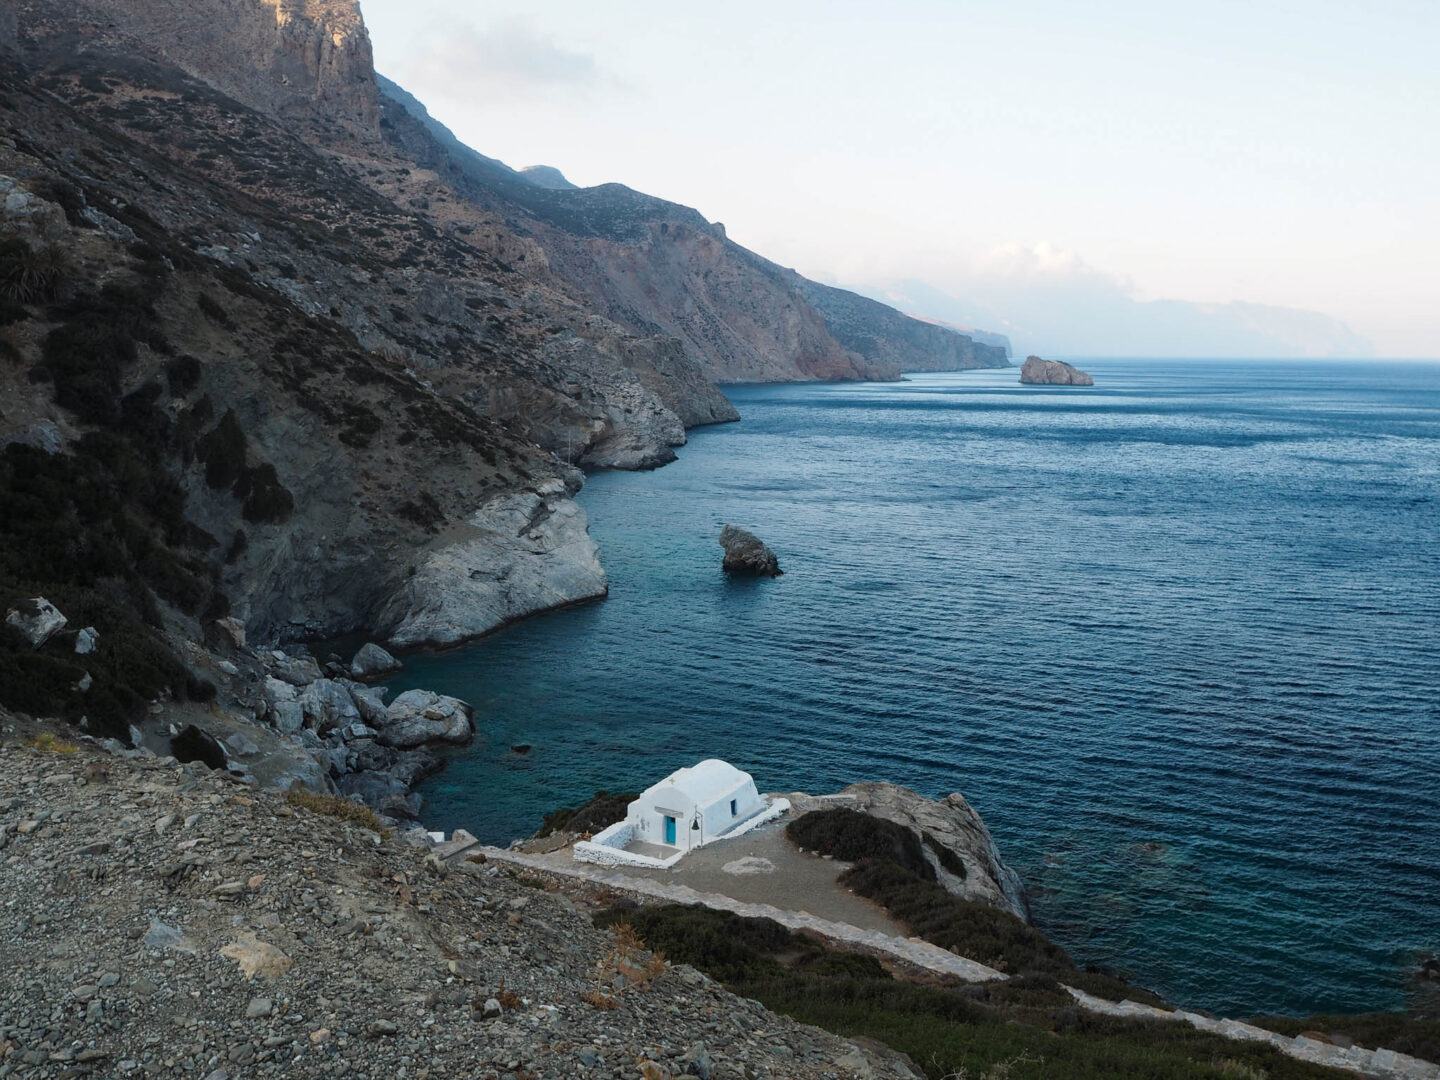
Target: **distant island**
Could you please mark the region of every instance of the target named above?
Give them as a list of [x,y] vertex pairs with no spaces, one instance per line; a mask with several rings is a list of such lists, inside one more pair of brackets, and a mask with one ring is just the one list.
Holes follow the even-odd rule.
[[1069,364],[1058,361],[1045,360],[1035,355],[1029,355],[1021,368],[1020,380],[1021,384],[1093,386],[1095,382],[1090,375]]

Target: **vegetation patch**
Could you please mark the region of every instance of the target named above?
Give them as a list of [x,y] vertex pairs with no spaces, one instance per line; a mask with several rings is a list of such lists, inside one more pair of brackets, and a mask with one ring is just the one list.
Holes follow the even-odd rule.
[[42,732],[27,736],[22,741],[22,745],[30,749],[48,753],[71,754],[78,753],[80,748],[77,744],[62,739],[50,732]]
[[640,796],[635,792],[612,794],[602,790],[598,792],[578,808],[562,808],[545,814],[540,830],[535,834],[535,838],[544,838],[558,832],[581,833],[595,833],[624,818],[629,804]]
[[900,867],[923,880],[935,881],[935,871],[923,853],[920,840],[911,830],[894,822],[863,813],[846,806],[804,814],[786,827],[787,836],[800,848],[847,862],[875,859]]
[[293,788],[284,797],[286,802],[294,807],[362,826],[383,835],[388,832],[378,816],[371,808],[353,800],[334,795],[313,793],[300,788]]
[[0,242],[0,298],[15,304],[47,303],[57,298],[71,284],[72,272],[69,261],[60,249],[53,247],[32,248],[23,238],[13,237]]
[[638,907],[632,905],[604,910],[595,917],[597,925],[629,928],[626,932],[675,963],[688,963],[725,983],[734,993],[757,1000],[774,1011],[847,1037],[868,1036],[907,1054],[932,1078],[984,1080],[1237,1080],[1341,1080],[1349,1075],[1294,1060],[1263,1044],[1232,1041],[1177,1022],[1117,1020],[1088,1014],[1075,1007],[1056,981],[1040,976],[1017,978],[998,984],[964,985],[919,984],[895,978],[870,956],[834,951],[816,940],[766,920],[681,905]]

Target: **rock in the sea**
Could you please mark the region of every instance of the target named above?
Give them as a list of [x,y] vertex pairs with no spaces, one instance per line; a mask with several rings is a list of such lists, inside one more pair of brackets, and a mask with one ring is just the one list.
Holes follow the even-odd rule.
[[430,552],[385,604],[377,622],[390,628],[389,643],[399,647],[452,644],[480,635],[526,615],[606,595],[609,587],[583,510],[568,497],[564,483],[557,479],[540,484],[536,490],[496,496],[469,518],[466,538]]
[[228,758],[223,747],[213,736],[193,724],[189,724],[170,740],[171,753],[178,760],[182,762],[200,761],[212,769],[222,770],[227,768]]
[[1045,360],[1037,356],[1029,355],[1021,367],[1020,380],[1021,384],[1093,386],[1095,382],[1090,375],[1065,362]]
[[352,660],[349,668],[350,676],[355,679],[363,679],[372,678],[400,670],[403,665],[385,649],[374,643],[367,643],[357,652]]
[[400,695],[388,707],[385,725],[380,731],[379,742],[390,747],[408,749],[434,742],[458,744],[468,743],[473,736],[473,711],[468,704],[458,699],[423,690],[411,690]]
[[40,648],[56,633],[65,627],[68,619],[48,601],[41,597],[37,597],[20,601],[6,612],[6,624],[18,631],[33,648]]
[[774,577],[783,573],[772,550],[749,531],[728,524],[723,527],[718,543],[724,550],[723,568],[726,572]]

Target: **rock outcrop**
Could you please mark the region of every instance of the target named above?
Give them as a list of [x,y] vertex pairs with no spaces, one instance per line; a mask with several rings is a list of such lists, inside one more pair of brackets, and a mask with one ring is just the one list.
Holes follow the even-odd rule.
[[564,485],[557,480],[531,491],[499,496],[482,506],[442,544],[429,551],[381,609],[377,620],[393,646],[448,645],[478,636],[532,613],[605,596],[609,585],[598,558],[598,547],[588,534],[586,513],[567,495]]
[[400,695],[388,707],[384,725],[377,736],[381,744],[399,749],[412,749],[430,743],[461,745],[471,741],[474,729],[473,711],[468,704],[457,699],[422,690],[411,690]]
[[1065,362],[1045,360],[1037,356],[1032,355],[1027,357],[1021,369],[1020,380],[1021,384],[1053,385],[1094,386],[1094,380],[1090,375]]
[[68,620],[54,605],[41,596],[19,601],[6,612],[5,623],[22,637],[32,649],[39,649],[67,625]]
[[377,643],[370,642],[361,647],[354,656],[349,666],[350,675],[353,679],[362,680],[376,678],[400,670],[403,664]]
[[[786,795],[797,813],[844,806],[900,824],[915,833],[940,883],[953,895],[1001,909],[1029,922],[1029,903],[1018,875],[1004,862],[986,824],[960,793],[953,793],[940,800],[930,800],[905,787],[888,783],[854,783],[835,795],[819,797],[798,793]],[[957,860],[964,873],[956,873]]]
[[783,573],[778,564],[778,560],[773,551],[751,532],[728,524],[723,527],[718,541],[724,552],[722,567],[726,572],[743,575],[775,577]]

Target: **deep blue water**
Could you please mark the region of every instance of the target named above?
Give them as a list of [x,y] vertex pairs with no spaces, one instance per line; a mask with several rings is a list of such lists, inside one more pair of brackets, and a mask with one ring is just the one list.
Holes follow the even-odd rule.
[[[613,583],[607,601],[530,620],[455,652],[411,657],[402,681],[458,694],[476,704],[483,737],[426,786],[429,822],[503,841],[534,829],[542,812],[596,791],[642,787],[680,764],[719,755],[754,773],[762,790],[831,790],[856,779],[890,779],[934,796],[959,789],[978,808],[1034,895],[1037,922],[1081,961],[1114,967],[1182,1004],[1229,1013],[1348,1011],[1402,1006],[1408,966],[1440,946],[1440,365],[1092,361],[1096,389],[1021,388],[1012,370],[917,376],[905,383],[734,388],[743,422],[696,432],[677,463],[653,473],[595,475],[581,495]],[[725,521],[751,527],[778,552],[786,575],[774,581],[726,581],[715,537]]]

